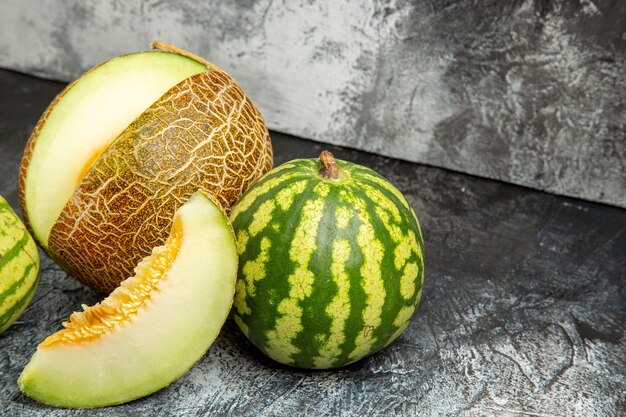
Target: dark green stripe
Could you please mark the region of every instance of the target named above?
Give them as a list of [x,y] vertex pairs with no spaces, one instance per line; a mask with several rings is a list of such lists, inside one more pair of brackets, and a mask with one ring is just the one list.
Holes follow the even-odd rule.
[[[13,315],[17,313],[28,304],[37,286],[38,281],[37,277],[33,282],[30,288],[27,292],[15,305],[0,316],[0,328],[2,328]],[[30,264],[26,271],[24,275],[28,274],[34,266],[33,264]]]
[[[300,159],[287,162],[266,173],[263,177],[254,184],[255,188],[260,185],[277,177],[284,176],[290,176],[294,174],[301,174],[309,173],[311,165],[310,161],[305,159]],[[291,167],[283,170],[277,170],[287,164]]]
[[[417,244],[420,252],[419,255],[413,252],[412,251],[409,258],[405,261],[405,265],[413,262],[417,264],[419,269],[417,278],[415,284],[415,291],[412,297],[408,300],[404,300],[401,295],[398,288],[397,300],[401,303],[399,311],[402,308],[411,306],[416,304],[418,295],[423,286],[424,270],[424,249],[423,240],[419,223],[411,211],[399,206],[402,218],[402,223],[400,227],[405,231],[411,230],[415,232]],[[385,189],[380,189],[386,196],[394,201],[398,201],[397,197],[393,194]],[[396,317],[394,315],[391,319],[389,328],[394,328],[394,332],[399,328],[392,325]],[[393,335],[392,331],[389,336]]]
[[[264,231],[249,239],[246,250],[239,259],[239,277],[243,277],[243,271],[246,261],[255,259],[260,252],[260,242],[263,237],[268,237],[271,242],[266,265],[266,278],[257,282],[254,296],[245,298],[247,303],[253,313],[249,315],[243,315],[239,312],[240,317],[250,328],[249,336],[252,342],[263,351],[267,345],[267,332],[274,329],[277,320],[281,315],[277,310],[278,306],[282,300],[289,297],[289,288],[288,277],[295,270],[296,264],[290,260],[289,249],[299,223],[304,204],[309,200],[312,195],[317,196],[311,188],[315,185],[308,183],[298,198],[293,201],[287,212],[283,212],[277,203],[275,215],[281,222],[279,231],[275,232],[271,227],[272,221]],[[268,193],[264,196],[260,196],[249,209],[239,215],[233,224],[235,230],[247,229],[251,222],[258,207],[265,201],[274,197],[275,193]],[[286,188],[294,181],[302,180],[301,175],[292,181],[292,176],[283,184]],[[257,314],[261,310],[265,314]]]
[[[410,205],[401,191],[396,186],[383,176],[372,170],[365,167],[358,167],[354,172],[353,177],[359,181],[366,183],[383,192],[390,196],[390,197],[401,210],[406,211],[412,218],[412,214],[407,211],[407,209]],[[390,191],[371,180],[372,179],[367,176],[374,177],[383,182],[387,183],[390,188],[394,188],[402,197],[401,200]]]
[[374,171],[366,167],[353,164],[346,168],[350,174],[352,178],[360,181],[364,180],[361,174],[369,175],[373,175],[385,179]]
[[16,256],[17,256],[24,246],[29,242],[30,236],[27,231],[24,231],[22,237],[16,242],[14,246],[11,247],[0,259],[0,273],[2,268]]
[[[313,252],[309,264],[309,269],[314,274],[315,278],[310,298],[309,296],[299,303],[303,310],[302,323],[304,330],[293,340],[293,344],[302,351],[294,357],[295,362],[305,367],[314,367],[314,358],[319,355],[321,348],[330,334],[332,318],[327,315],[325,310],[338,292],[338,288],[334,281],[331,273],[332,253],[332,246],[334,239],[332,232],[335,226],[335,208],[332,202],[339,192],[335,187],[331,187],[328,195],[324,198],[314,193],[314,199],[324,200],[323,213],[317,231],[316,241],[317,249]],[[322,180],[318,180],[312,185],[316,185]],[[327,231],[331,231],[330,237]]]
[[20,276],[20,277],[13,282],[12,285],[0,294],[0,305],[10,296],[14,294],[18,289],[20,287],[26,283],[25,279],[29,273],[35,265],[34,263],[28,263],[24,271]]
[[[421,254],[419,256],[412,252],[410,257],[404,263],[416,262],[419,268],[419,279],[416,285],[416,291],[413,297],[408,301],[403,304],[403,306],[408,306],[413,304],[422,285],[423,281],[424,264],[423,253],[424,248],[422,235],[418,220],[417,219],[410,210],[405,208],[402,201],[400,201],[396,195],[386,189],[379,187],[374,183],[364,179],[365,182],[376,188],[395,204],[399,208],[402,220],[400,226],[403,231],[408,232],[409,229],[416,233],[416,240]],[[378,177],[385,179],[377,173],[373,172]],[[407,201],[406,204],[410,206]]]
[[[361,191],[363,199],[366,203],[376,235],[386,248],[385,255],[381,264],[386,295],[381,318],[381,324],[373,335],[376,339],[372,352],[376,351],[384,347],[398,328],[393,323],[402,308],[414,304],[418,293],[422,286],[423,276],[423,258],[412,252],[405,264],[414,262],[418,265],[419,273],[415,292],[411,299],[405,301],[401,296],[400,285],[403,269],[399,271],[395,270],[394,253],[396,246],[383,223],[375,214],[376,203],[366,196],[365,191]],[[361,180],[382,194],[383,198],[390,200],[398,209],[400,213],[400,222],[396,222],[390,212],[388,212],[391,224],[397,224],[405,233],[411,230],[416,231],[416,239],[421,252],[423,244],[418,224],[414,216],[392,192],[365,178]],[[395,271],[391,276],[383,271]],[[381,179],[380,175],[373,173]]]
[[[348,241],[350,245],[350,256],[345,266],[350,283],[348,295],[350,302],[350,312],[345,324],[345,341],[341,347],[341,352],[336,359],[335,363],[340,364],[349,361],[349,355],[356,347],[355,340],[362,331],[364,325],[363,318],[363,312],[366,306],[367,295],[364,289],[362,280],[360,270],[364,262],[363,253],[356,240],[360,227],[363,223],[356,213],[350,219],[345,229],[336,230],[337,234],[337,238],[342,238]],[[353,190],[345,187],[341,188],[351,197],[355,197]],[[349,209],[355,210],[354,206]]]
[[[411,211],[406,208],[405,205],[410,206],[410,205],[403,195],[404,201],[399,200],[397,196],[390,191],[377,185],[376,183],[369,180],[369,179],[360,177],[359,180],[369,185],[380,192],[398,208],[403,219],[406,222],[410,225],[411,230],[417,231],[416,238],[421,249],[423,246],[423,240],[418,221]],[[380,178],[388,182],[385,178],[373,171],[370,171],[369,174]],[[406,228],[401,230],[407,230]]]
[[[365,202],[366,210],[369,214],[370,218],[370,223],[374,231],[375,238],[381,243],[384,249],[384,253],[383,258],[380,264],[381,276],[385,292],[385,296],[380,315],[381,321],[379,326],[371,331],[374,339],[373,349],[377,350],[382,347],[390,335],[395,330],[392,325],[394,319],[401,308],[398,301],[400,284],[400,276],[395,269],[394,262],[394,253],[395,245],[386,227],[380,219],[376,216],[375,210],[377,205],[362,192],[361,198]],[[390,220],[393,222],[393,216],[389,213]]]
[[[233,225],[236,223],[241,225],[241,228],[245,228],[246,230],[251,221],[251,218],[261,204],[270,199],[274,199],[279,191],[290,186],[294,182],[305,179],[309,179],[309,175],[303,172],[295,172],[289,171],[280,172],[270,176],[264,177],[246,192],[240,201],[242,201],[257,188],[263,186],[264,183],[277,177],[284,176],[283,180],[277,183],[265,193],[257,196],[250,204],[248,208],[240,212],[237,216],[237,218],[231,218]],[[242,216],[249,219],[247,223],[239,221]]]

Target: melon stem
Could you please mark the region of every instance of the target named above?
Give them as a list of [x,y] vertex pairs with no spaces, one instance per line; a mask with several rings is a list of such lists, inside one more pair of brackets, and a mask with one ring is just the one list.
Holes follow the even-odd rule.
[[176,54],[182,55],[201,63],[207,66],[207,68],[213,71],[219,70],[221,69],[214,64],[197,55],[160,40],[154,40],[151,45],[152,49],[167,52],[178,53]]
[[317,172],[325,178],[332,179],[338,179],[340,170],[332,154],[328,150],[323,150],[319,157],[323,167]]

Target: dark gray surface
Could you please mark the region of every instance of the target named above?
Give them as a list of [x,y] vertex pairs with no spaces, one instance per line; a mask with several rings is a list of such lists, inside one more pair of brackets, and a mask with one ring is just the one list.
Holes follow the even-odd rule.
[[[149,397],[125,405],[94,411],[58,410],[36,403],[19,393],[15,380],[39,343],[83,303],[98,302],[98,295],[67,276],[44,255],[40,285],[31,305],[15,325],[0,336],[0,412],[3,416],[134,415],[167,416],[241,415],[299,416],[446,415],[485,416],[617,416],[626,412],[626,342],[624,338],[626,290],[626,210],[559,197],[514,186],[336,147],[329,148],[338,157],[367,165],[387,177],[403,191],[419,216],[425,239],[426,278],[422,302],[407,332],[389,347],[367,359],[340,370],[325,372],[308,372],[285,368],[260,355],[229,320],[212,348],[194,368],[169,387]],[[42,110],[64,85],[0,70],[0,193],[17,206],[17,173],[23,145]],[[323,145],[273,133],[277,164],[296,157],[315,157]]]
[[69,82],[97,63],[120,54],[148,48],[153,39],[165,39],[217,63],[237,78],[259,107],[271,129],[324,142],[510,182],[565,195],[626,207],[626,0],[381,0],[359,1],[310,0],[275,1],[271,0],[135,0],[131,1],[3,0],[0,4],[0,66]]

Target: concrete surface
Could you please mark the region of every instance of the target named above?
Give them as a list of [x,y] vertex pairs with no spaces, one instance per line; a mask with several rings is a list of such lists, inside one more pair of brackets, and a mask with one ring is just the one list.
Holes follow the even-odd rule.
[[271,129],[331,144],[335,144],[586,199],[626,207],[626,2],[617,0],[389,0],[358,1],[190,0],[106,0],[5,0],[0,3],[0,66],[67,82],[95,64],[120,54],[146,49],[153,39],[163,39],[210,59],[234,75],[260,107]]

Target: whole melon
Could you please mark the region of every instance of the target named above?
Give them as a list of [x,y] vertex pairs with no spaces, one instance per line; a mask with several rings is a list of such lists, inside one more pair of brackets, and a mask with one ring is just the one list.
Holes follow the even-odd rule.
[[212,196],[227,214],[249,186],[272,167],[272,148],[267,128],[259,111],[236,81],[224,71],[199,57],[162,42],[155,42],[155,50],[116,57],[92,69],[72,83],[55,98],[36,125],[24,152],[20,175],[20,198],[25,220],[37,241],[63,269],[92,288],[109,293],[123,280],[133,275],[133,267],[155,247],[164,244],[175,212],[198,188]]
[[399,336],[407,327],[420,299],[423,281],[423,239],[415,213],[399,190],[371,169],[345,161],[336,160],[325,150],[319,160],[311,159],[294,160],[272,170],[250,188],[231,213],[231,220],[236,233],[239,258],[238,279],[234,304],[234,320],[250,341],[271,358],[286,365],[305,368],[333,368],[352,363],[385,347]]
[[38,282],[40,262],[36,244],[23,224],[4,198],[0,196],[0,333],[4,332],[23,312],[34,295]]

